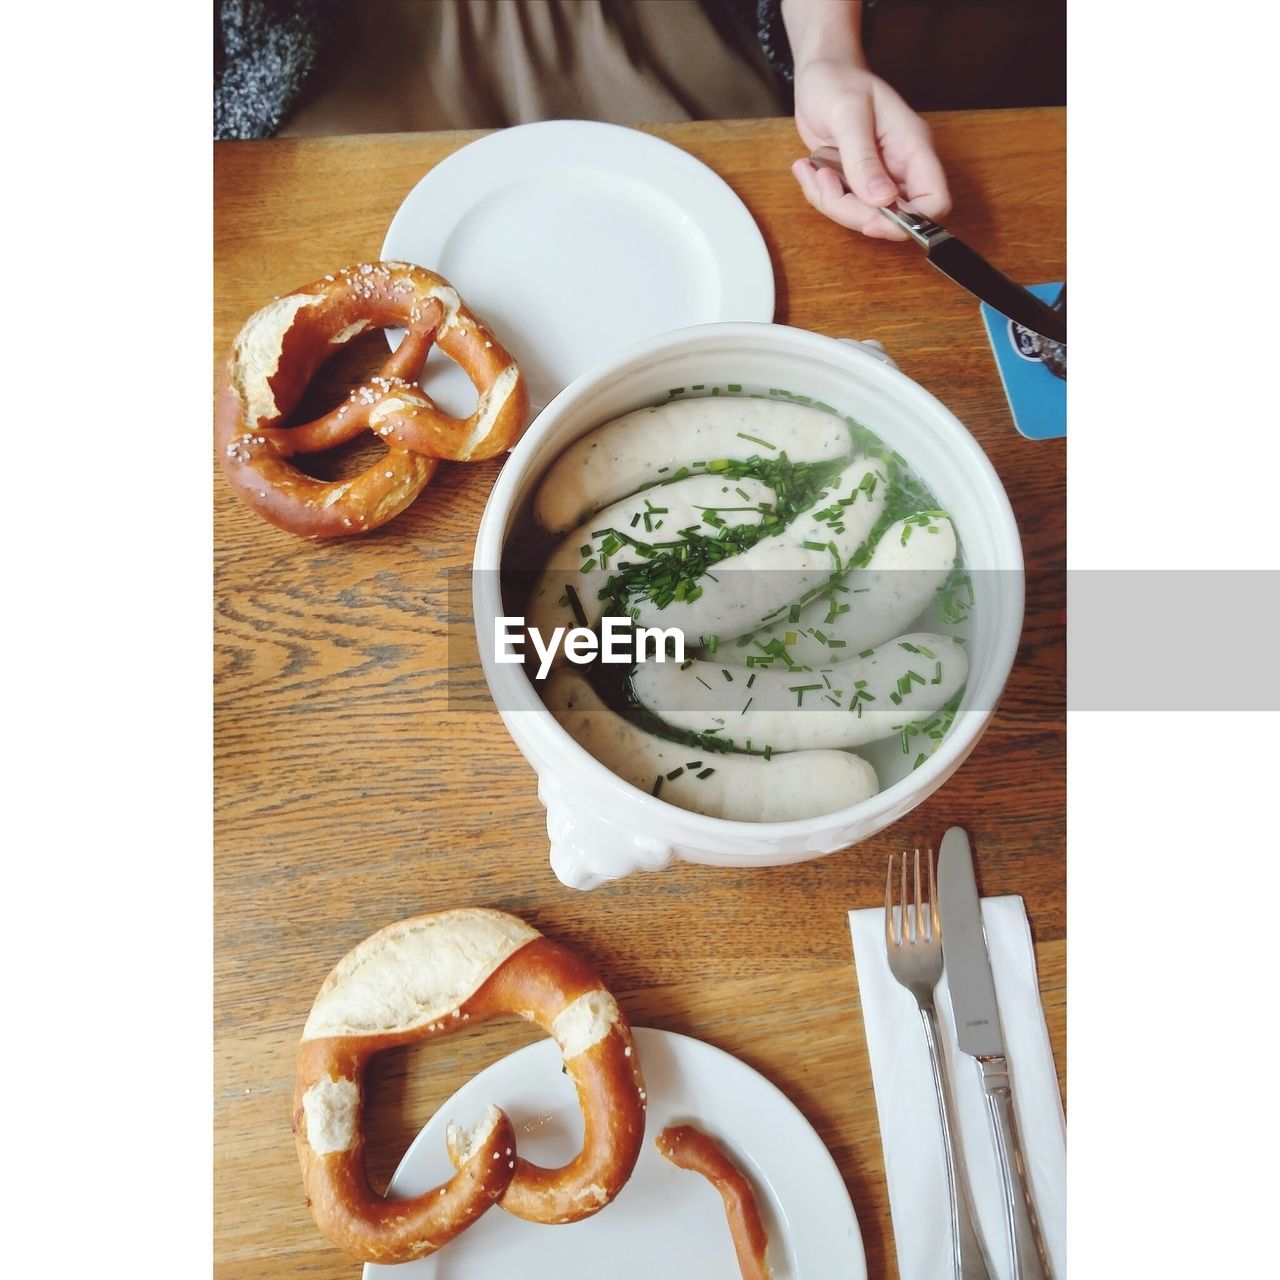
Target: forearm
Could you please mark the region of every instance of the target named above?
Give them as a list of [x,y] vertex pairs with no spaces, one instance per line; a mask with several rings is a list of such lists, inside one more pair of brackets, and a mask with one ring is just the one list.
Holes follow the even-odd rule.
[[865,69],[866,62],[862,47],[861,30],[864,5],[861,0],[782,0],[781,11],[796,71],[800,71],[809,63],[822,59],[836,59]]

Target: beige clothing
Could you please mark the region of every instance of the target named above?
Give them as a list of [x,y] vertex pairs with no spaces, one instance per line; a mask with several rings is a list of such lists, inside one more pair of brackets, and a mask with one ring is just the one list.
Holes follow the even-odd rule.
[[281,130],[280,136],[499,127],[542,119],[579,118],[627,123],[785,115],[785,100],[748,27],[733,22],[732,0],[354,0],[337,6],[337,26],[297,108]]

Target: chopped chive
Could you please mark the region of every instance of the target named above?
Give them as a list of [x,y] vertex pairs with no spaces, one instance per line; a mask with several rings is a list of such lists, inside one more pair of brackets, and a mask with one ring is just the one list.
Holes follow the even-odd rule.
[[737,436],[770,449],[776,450],[777,446],[770,442],[759,437],[742,432],[736,432]]
[[733,682],[733,677],[727,668],[722,668],[722,674],[727,682]]
[[789,686],[788,690],[797,694],[797,707],[802,706],[804,692],[815,690],[820,690],[824,687],[820,684],[806,684],[808,685]]
[[575,588],[571,584],[566,584],[566,594],[569,605],[579,626],[586,628],[587,624],[586,616]]
[[682,775],[684,771],[683,767],[677,767],[665,775],[667,781],[673,781]]
[[695,776],[700,780],[704,779],[712,775],[716,771],[714,767],[706,767]]

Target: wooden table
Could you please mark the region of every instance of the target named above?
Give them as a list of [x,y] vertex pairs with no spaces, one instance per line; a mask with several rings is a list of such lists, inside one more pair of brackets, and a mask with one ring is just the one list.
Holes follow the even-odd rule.
[[[923,263],[915,247],[868,242],[825,221],[806,206],[786,169],[800,150],[789,120],[663,126],[652,130],[709,163],[736,189],[761,226],[776,268],[779,320],[823,332],[881,339],[905,370],[955,411],[986,448],[1010,495],[1025,544],[1028,610],[1018,661],[992,727],[954,780],[906,819],[858,847],[802,865],[748,872],[682,865],[579,894],[553,878],[534,777],[494,714],[446,706],[447,572],[468,566],[479,516],[500,463],[445,467],[418,504],[378,533],[355,541],[307,543],[260,522],[216,479],[215,1240],[218,1277],[349,1277],[358,1269],[319,1235],[306,1208],[289,1125],[295,1045],[318,983],[351,945],[387,922],[428,909],[474,904],[507,909],[591,955],[635,1023],[692,1034],[737,1055],[784,1089],[816,1127],[843,1172],[860,1220],[872,1277],[897,1273],[880,1143],[845,911],[881,902],[888,851],[932,841],[953,821],[975,831],[982,891],[1024,895],[1035,935],[1044,1003],[1060,1072],[1065,1058],[1065,445],[1017,436],[972,299]],[[347,263],[374,258],[403,194],[434,164],[476,134],[432,134],[216,145],[215,358],[221,359],[241,322],[264,301]],[[1062,110],[940,114],[932,121],[956,200],[948,225],[1021,281],[1064,278],[1064,118]],[[536,1036],[527,1024],[501,1021],[431,1046],[388,1054],[373,1067],[371,1175],[379,1186],[437,1104],[480,1068]],[[377,341],[355,358],[372,367]]]

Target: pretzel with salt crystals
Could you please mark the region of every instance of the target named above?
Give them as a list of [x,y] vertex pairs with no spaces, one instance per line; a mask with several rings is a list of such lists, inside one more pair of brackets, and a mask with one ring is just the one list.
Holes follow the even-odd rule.
[[676,1125],[665,1128],[656,1140],[656,1145],[663,1156],[679,1167],[705,1176],[720,1193],[725,1205],[731,1235],[743,1280],[771,1280],[772,1274],[767,1258],[768,1240],[750,1182],[715,1141],[705,1133],[690,1125]]
[[[511,356],[440,275],[400,261],[351,266],[273,301],[250,318],[236,338],[222,377],[215,413],[215,439],[226,476],[241,498],[262,516],[286,530],[311,537],[353,535],[380,526],[408,506],[430,481],[440,459],[475,462],[496,456],[515,442],[526,425],[529,409],[525,379]],[[352,391],[341,405],[311,422],[282,427],[324,359],[367,329],[403,325],[404,337],[376,375]],[[320,451],[350,441],[367,428],[384,441],[388,453],[352,480],[325,482],[308,476],[287,461],[293,455]],[[463,368],[478,391],[476,409],[465,420],[445,416],[416,384],[433,343]]]
[[[329,974],[315,1000],[300,1043],[294,1102],[294,1130],[308,1201],[320,1229],[337,1245],[361,1261],[396,1262],[426,1256],[457,1235],[495,1202],[519,1216],[543,1223],[572,1222],[596,1213],[613,1199],[632,1173],[643,1138],[646,1096],[629,1024],[587,961],[509,914],[485,909],[457,909],[413,917],[384,928],[352,949]],[[429,1038],[504,1012],[533,1020],[558,1041],[585,1118],[584,1144],[580,1154],[558,1170],[539,1167],[517,1156],[511,1123],[495,1106],[470,1135],[450,1123],[446,1144],[459,1169],[449,1181],[411,1200],[387,1200],[370,1189],[364,1166],[363,1075],[370,1057],[381,1050]]]

